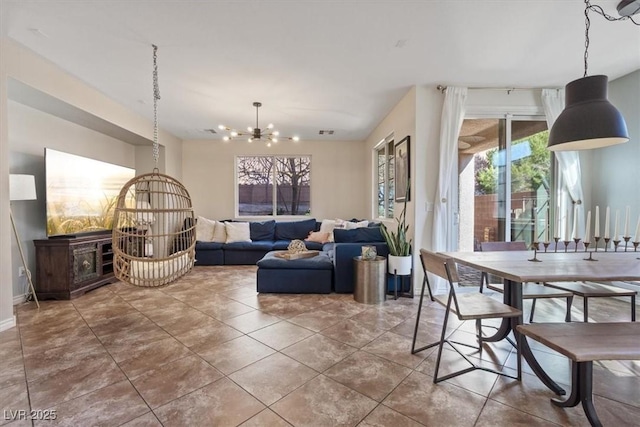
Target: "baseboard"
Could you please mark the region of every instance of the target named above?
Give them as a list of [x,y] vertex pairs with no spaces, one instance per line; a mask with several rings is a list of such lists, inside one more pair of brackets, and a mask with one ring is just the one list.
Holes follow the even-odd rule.
[[0,322],[0,332],[7,330],[16,326],[16,319],[15,315],[14,315],[9,318]]
[[17,295],[13,297],[13,305],[16,305],[24,303],[26,301],[28,294],[20,294],[22,295]]

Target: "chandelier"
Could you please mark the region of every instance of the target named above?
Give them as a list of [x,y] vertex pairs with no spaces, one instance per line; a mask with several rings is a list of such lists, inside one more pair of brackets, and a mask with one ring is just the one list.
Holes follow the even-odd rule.
[[274,125],[270,123],[264,130],[259,127],[258,111],[262,104],[261,102],[253,102],[253,105],[256,109],[256,123],[255,127],[247,127],[247,132],[239,131],[223,125],[219,125],[218,128],[229,132],[229,135],[222,136],[224,141],[229,141],[235,138],[242,137],[246,137],[248,142],[251,143],[256,140],[262,140],[266,142],[267,147],[271,147],[272,143],[277,143],[281,139],[295,141],[295,142],[299,141],[299,136],[287,137],[281,137],[278,131],[274,129]]

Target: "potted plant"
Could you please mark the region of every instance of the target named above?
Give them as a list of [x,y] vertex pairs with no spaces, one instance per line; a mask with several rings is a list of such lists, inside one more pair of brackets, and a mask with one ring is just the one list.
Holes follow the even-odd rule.
[[[388,271],[393,274],[400,275],[407,275],[411,274],[411,246],[412,240],[407,237],[409,226],[406,222],[406,213],[407,201],[405,199],[402,211],[396,219],[397,227],[396,231],[389,231],[383,223],[381,226],[381,232],[388,246],[389,251],[388,264]],[[406,194],[409,194],[409,184],[408,184]]]

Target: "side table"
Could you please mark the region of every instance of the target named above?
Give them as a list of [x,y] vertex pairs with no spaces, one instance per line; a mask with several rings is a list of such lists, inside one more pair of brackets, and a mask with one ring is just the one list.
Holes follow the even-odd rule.
[[385,301],[386,295],[386,272],[387,261],[385,257],[379,256],[372,260],[363,260],[361,256],[353,258],[355,275],[354,276],[354,299],[358,302],[368,304],[377,304]]

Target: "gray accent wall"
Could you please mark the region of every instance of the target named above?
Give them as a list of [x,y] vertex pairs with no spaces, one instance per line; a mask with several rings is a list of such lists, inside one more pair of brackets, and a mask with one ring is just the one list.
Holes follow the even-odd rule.
[[588,174],[591,180],[592,188],[592,206],[598,205],[602,208],[609,205],[614,216],[615,210],[620,210],[621,220],[624,221],[624,210],[627,205],[631,207],[631,233],[634,233],[640,210],[640,180],[638,171],[640,167],[640,70],[631,73],[609,83],[609,99],[621,112],[625,118],[631,140],[626,143],[615,146],[594,150],[592,160],[591,168],[587,170],[583,169],[583,173]]

